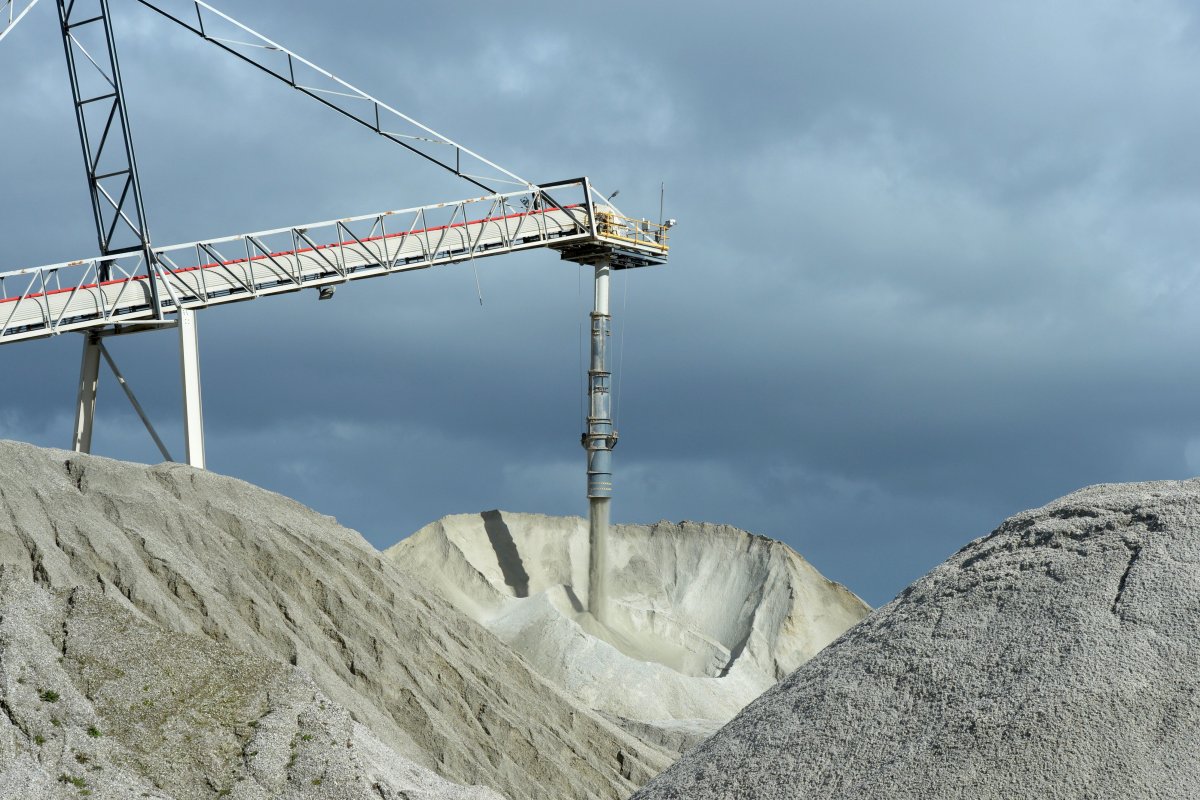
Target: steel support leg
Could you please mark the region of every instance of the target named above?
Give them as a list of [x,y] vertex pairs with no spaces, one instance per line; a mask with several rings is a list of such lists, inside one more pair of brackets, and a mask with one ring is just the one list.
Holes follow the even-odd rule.
[[607,349],[610,330],[609,297],[610,267],[606,262],[595,266],[595,300],[591,320],[591,359],[589,373],[589,410],[586,431],[583,436],[583,444],[587,451],[589,514],[589,562],[588,609],[595,618],[604,620],[606,603],[605,579],[607,568],[606,552],[612,490],[612,450],[618,440],[611,416],[611,376],[607,363]]
[[94,424],[101,353],[101,342],[99,336],[87,333],[84,338],[84,343],[79,381],[72,448],[76,452],[87,453],[91,451],[92,437]]
[[200,469],[205,468],[205,456],[197,330],[194,310],[180,309],[178,324],[180,339],[184,427],[187,464]]

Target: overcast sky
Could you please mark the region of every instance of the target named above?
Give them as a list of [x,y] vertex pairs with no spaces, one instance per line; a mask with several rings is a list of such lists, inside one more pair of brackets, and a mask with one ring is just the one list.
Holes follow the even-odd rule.
[[[1200,34],[1194,7],[1184,2],[722,2],[461,4],[228,0],[218,7],[369,92],[535,182],[589,176],[631,215],[657,217],[660,182],[666,182],[666,215],[679,219],[668,266],[619,274],[613,292],[620,389],[614,518],[625,523],[688,519],[725,522],[784,541],[872,604],[884,603],[908,583],[1009,515],[1090,483],[1191,477],[1200,463]],[[293,496],[386,546],[444,514],[494,509],[584,515],[580,343],[591,277],[547,251],[477,261],[483,308],[468,264],[350,284],[318,306],[314,291],[209,310],[199,315],[209,467]],[[477,192],[125,0],[111,0],[152,237],[166,244],[468,197]],[[89,256],[97,251],[53,3],[45,0],[0,46],[1,271]],[[69,446],[80,336],[0,347],[0,437]],[[182,455],[176,336],[160,332],[111,341],[110,348],[175,452]],[[109,375],[103,379],[95,452],[152,463],[158,454]]]

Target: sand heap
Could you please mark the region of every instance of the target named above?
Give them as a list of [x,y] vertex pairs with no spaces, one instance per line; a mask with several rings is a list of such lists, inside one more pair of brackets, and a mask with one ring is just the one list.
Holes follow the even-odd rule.
[[423,580],[521,654],[543,675],[592,709],[597,709],[640,737],[680,752],[711,734],[739,710],[862,618],[870,610],[847,589],[825,578],[786,545],[727,526],[694,523],[614,526],[609,539],[608,603],[598,618],[583,610],[581,599],[587,597],[588,524],[581,518],[493,512],[445,517],[385,552],[388,557]]
[[[392,564],[355,533],[295,502],[236,480],[174,464],[149,467],[0,441],[0,565],[8,565],[0,595],[0,797],[54,797],[48,786],[77,797],[81,778],[95,797],[216,798],[480,798],[492,794],[437,782],[428,769],[455,783],[484,785],[509,798],[622,798],[669,763],[668,753],[631,736],[562,693],[492,635]],[[113,774],[111,784],[94,776]]]
[[756,701],[719,732],[638,793],[635,800],[822,798],[826,800],[926,800],[942,798],[1195,798],[1200,789],[1200,480],[1092,487],[1011,519],[989,536],[972,543]]

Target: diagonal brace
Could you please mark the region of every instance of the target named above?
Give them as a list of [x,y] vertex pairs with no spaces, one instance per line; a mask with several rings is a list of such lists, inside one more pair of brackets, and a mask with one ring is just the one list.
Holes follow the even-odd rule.
[[173,462],[173,459],[136,397],[132,389],[117,366],[114,360],[104,344],[99,342],[99,351],[136,412],[153,439],[158,449],[166,461]]

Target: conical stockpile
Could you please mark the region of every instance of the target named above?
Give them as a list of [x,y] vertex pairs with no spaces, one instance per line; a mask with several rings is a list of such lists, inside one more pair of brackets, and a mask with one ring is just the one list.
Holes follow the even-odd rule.
[[724,728],[634,795],[635,800],[799,800],[900,800],[1050,798],[1194,798],[1200,796],[1200,480],[1094,486],[1008,520],[991,535],[971,543],[754,702]]

